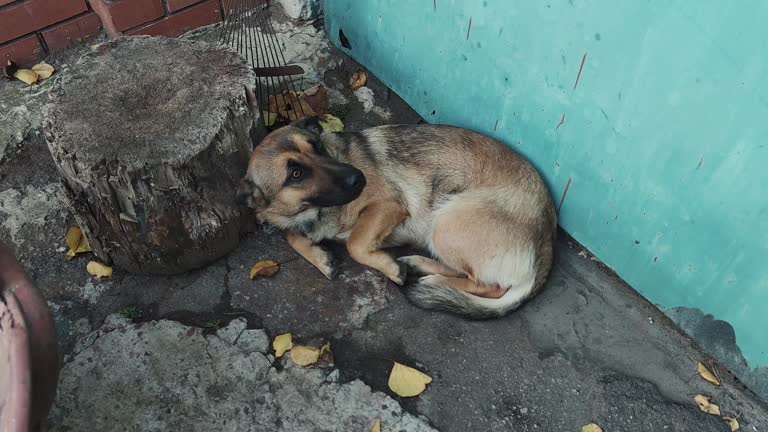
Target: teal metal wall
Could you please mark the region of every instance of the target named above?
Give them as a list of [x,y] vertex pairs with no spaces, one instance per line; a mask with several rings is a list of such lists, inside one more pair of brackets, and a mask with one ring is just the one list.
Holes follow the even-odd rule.
[[558,205],[568,185],[560,216],[560,225],[644,295],[664,309],[679,306],[695,307],[729,322],[736,329],[737,341],[751,365],[768,365],[768,271],[768,201],[766,194],[768,151],[768,39],[765,32],[768,3],[764,0],[717,1],[515,0],[325,0],[325,28],[338,47],[340,27],[353,48],[346,51],[382,79],[430,122],[460,125],[493,135],[528,157],[546,178]]

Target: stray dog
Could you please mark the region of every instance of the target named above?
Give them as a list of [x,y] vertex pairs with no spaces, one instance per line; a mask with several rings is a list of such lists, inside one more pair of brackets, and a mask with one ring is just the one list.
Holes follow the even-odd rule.
[[[403,291],[414,304],[428,309],[445,310],[476,319],[499,317],[513,310],[542,289],[552,266],[556,216],[550,193],[536,170],[523,158],[499,142],[475,132],[451,126],[429,125],[394,125],[369,128],[360,132],[324,133],[316,117],[305,117],[268,134],[254,150],[237,194],[239,203],[255,209],[257,218],[287,231],[288,244],[331,280],[337,269],[332,256],[318,243],[325,239],[345,240],[351,258],[381,272],[398,285],[405,285],[407,275],[421,277]],[[435,259],[416,255],[395,259],[381,249],[404,245],[427,248]]]

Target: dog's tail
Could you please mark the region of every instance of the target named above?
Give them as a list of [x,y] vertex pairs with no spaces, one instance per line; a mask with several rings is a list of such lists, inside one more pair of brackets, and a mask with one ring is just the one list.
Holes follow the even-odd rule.
[[416,305],[425,309],[444,311],[454,313],[472,319],[488,319],[501,317],[520,307],[536,290],[534,286],[539,284],[539,280],[531,280],[523,286],[510,287],[504,295],[497,299],[490,299],[470,294],[450,286],[440,284],[433,281],[428,277],[423,277],[415,284],[405,287],[404,292],[407,298]]

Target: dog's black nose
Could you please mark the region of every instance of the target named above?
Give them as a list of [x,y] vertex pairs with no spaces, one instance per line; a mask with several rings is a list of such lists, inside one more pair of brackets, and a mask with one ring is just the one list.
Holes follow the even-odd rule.
[[365,185],[366,181],[365,177],[361,171],[356,170],[345,178],[345,186],[351,189],[358,190],[362,189]]

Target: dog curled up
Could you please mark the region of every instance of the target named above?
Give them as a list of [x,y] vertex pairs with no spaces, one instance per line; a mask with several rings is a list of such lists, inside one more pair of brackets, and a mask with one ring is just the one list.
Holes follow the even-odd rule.
[[[333,257],[318,242],[328,239],[345,241],[351,258],[382,273],[402,287],[408,275],[420,278],[403,289],[409,300],[423,308],[448,311],[476,319],[499,317],[513,310],[542,289],[552,266],[556,219],[553,201],[541,177],[526,160],[498,141],[466,129],[437,125],[395,125],[375,127],[358,132],[324,133],[316,117],[306,117],[268,134],[252,153],[247,173],[238,189],[238,201],[254,209],[258,219],[287,231],[288,244],[331,280],[337,269]],[[394,259],[384,248],[411,245],[430,251],[432,257],[413,255]]]

